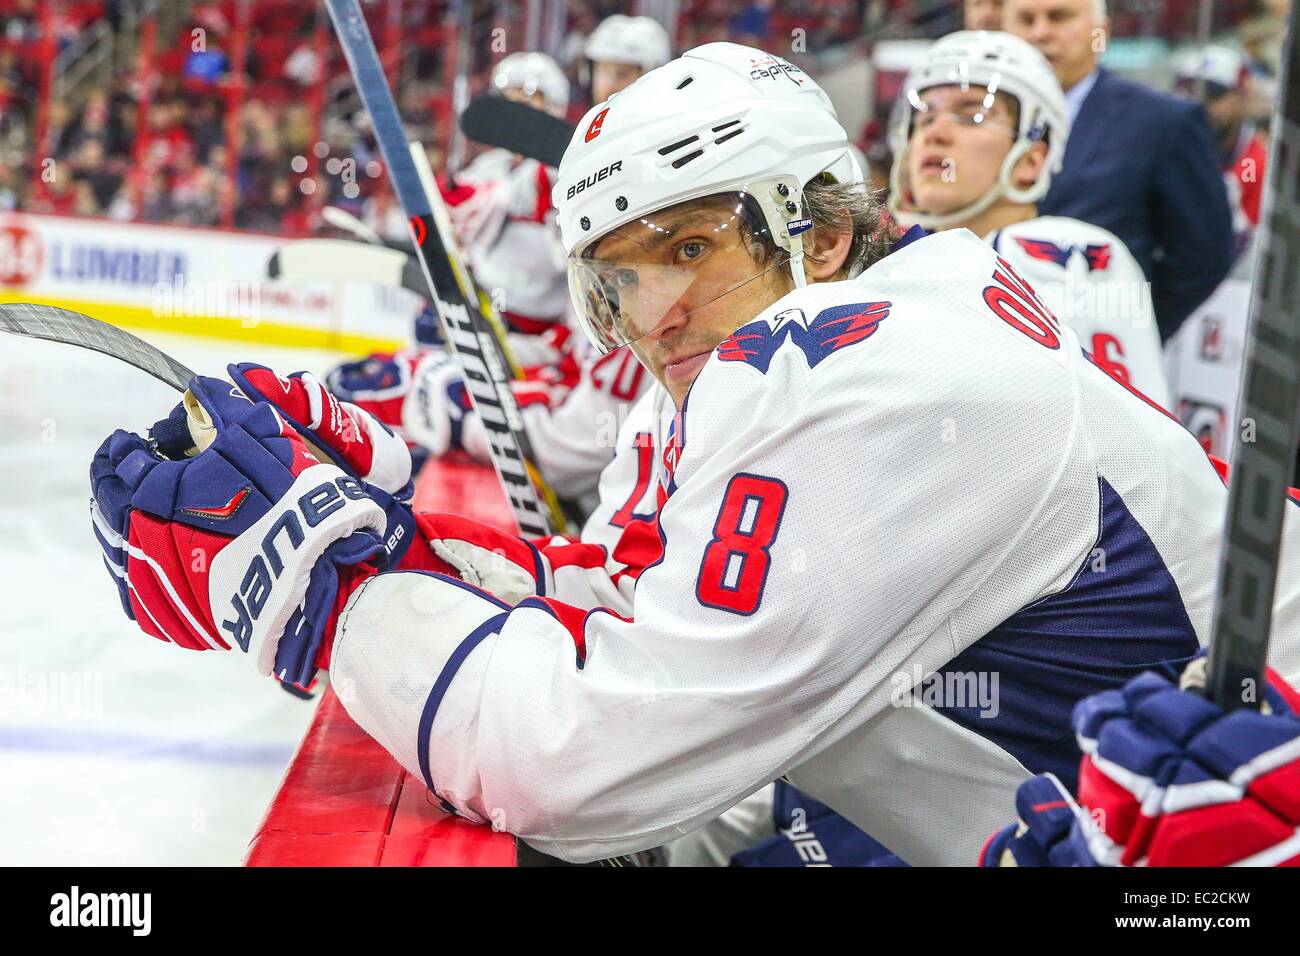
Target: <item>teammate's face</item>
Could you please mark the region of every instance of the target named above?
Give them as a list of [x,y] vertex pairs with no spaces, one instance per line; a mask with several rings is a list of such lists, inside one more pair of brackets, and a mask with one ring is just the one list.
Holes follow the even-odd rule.
[[963,25],[965,30],[989,30],[994,31],[1001,30],[1003,0],[964,0]]
[[1039,49],[1050,62],[1063,88],[1068,90],[1091,73],[1102,50],[1108,26],[1108,20],[1097,18],[1097,0],[1005,0],[1003,29],[1027,41]]
[[595,61],[592,70],[592,91],[595,102],[603,102],[628,86],[643,74],[638,65],[603,61]]
[[734,223],[735,200],[717,197],[679,205],[654,216],[653,230],[636,221],[601,239],[593,254],[603,264],[623,263],[641,276],[633,295],[631,290],[623,297],[623,321],[632,327],[639,321],[630,347],[679,405],[716,346],[794,286],[787,267],[759,261],[756,248],[739,235]]
[[919,97],[925,108],[914,114],[907,156],[907,171],[914,206],[918,211],[933,215],[946,215],[974,204],[997,182],[1001,168],[1016,138],[1014,108],[1003,95],[991,95],[981,87],[942,86],[924,90]]

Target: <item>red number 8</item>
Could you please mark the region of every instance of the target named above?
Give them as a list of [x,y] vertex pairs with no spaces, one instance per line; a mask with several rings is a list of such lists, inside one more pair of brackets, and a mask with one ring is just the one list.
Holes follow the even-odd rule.
[[777,536],[788,494],[787,486],[777,479],[741,473],[732,477],[725,492],[721,508],[713,528],[713,537],[705,550],[696,584],[696,597],[702,605],[742,615],[751,615],[757,610],[761,601],[770,565],[769,549]]

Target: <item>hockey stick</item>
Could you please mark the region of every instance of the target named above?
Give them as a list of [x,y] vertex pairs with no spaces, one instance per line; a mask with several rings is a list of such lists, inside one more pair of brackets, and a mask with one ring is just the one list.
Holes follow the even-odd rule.
[[383,245],[384,241],[380,235],[354,215],[336,206],[326,205],[321,210],[322,219],[328,224],[336,228],[349,233],[368,243],[376,245]]
[[540,109],[499,96],[483,96],[472,101],[460,116],[460,128],[468,138],[485,145],[507,149],[513,153],[537,160],[550,167],[558,167],[575,131],[573,125]]
[[459,359],[467,389],[487,433],[492,460],[522,534],[542,537],[565,525],[561,512],[544,508],[537,487],[544,486],[518,408],[506,378],[505,363],[491,331],[478,308],[478,303],[467,301],[432,216],[432,210],[409,150],[409,145],[358,0],[324,0],[357,88],[367,111],[397,197],[407,215],[416,250],[446,338]]
[[429,290],[418,261],[408,253],[388,247],[338,239],[306,239],[287,243],[271,255],[266,272],[270,278],[285,281],[328,281],[351,280],[371,283],[385,287],[404,288],[424,298],[428,298]]
[[483,317],[490,327],[513,378],[523,379],[523,372],[509,345],[505,324],[497,313],[490,299],[477,289],[464,256],[456,240],[449,213],[440,193],[423,147],[417,143],[412,143],[410,149],[411,155],[431,209],[432,217],[463,296],[467,302],[477,302]]
[[157,348],[120,328],[77,312],[47,305],[23,303],[0,304],[0,330],[17,335],[77,346],[99,352],[139,369],[179,391],[185,391],[195,373]]
[[1279,96],[1273,119],[1265,196],[1254,270],[1245,363],[1239,403],[1241,426],[1235,439],[1223,545],[1220,552],[1206,682],[1206,695],[1224,709],[1259,706],[1259,685],[1266,663],[1283,524],[1300,420],[1300,232],[1300,51],[1296,38],[1298,9],[1292,6],[1279,83]]

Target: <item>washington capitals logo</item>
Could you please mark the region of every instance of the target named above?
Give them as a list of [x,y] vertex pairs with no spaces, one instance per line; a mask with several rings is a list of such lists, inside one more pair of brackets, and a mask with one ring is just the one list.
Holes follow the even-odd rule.
[[810,322],[801,309],[786,309],[769,320],[759,319],[744,326],[717,347],[718,360],[730,362],[745,362],[766,375],[774,356],[788,337],[804,353],[810,368],[814,368],[832,353],[865,340],[875,333],[880,324],[890,313],[892,302],[880,301],[837,306],[822,311]]
[[1029,238],[1014,237],[1017,244],[1033,259],[1052,262],[1064,268],[1076,251],[1083,256],[1090,272],[1106,270],[1110,266],[1111,256],[1111,247],[1110,243],[1100,244],[1092,244],[1082,247],[1070,245],[1061,246],[1049,241]]

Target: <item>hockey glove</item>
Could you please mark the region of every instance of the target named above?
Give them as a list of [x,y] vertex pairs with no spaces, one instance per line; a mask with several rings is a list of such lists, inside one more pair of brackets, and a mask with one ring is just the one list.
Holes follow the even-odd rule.
[[318,667],[327,667],[334,624],[350,593],[373,572],[384,545],[385,511],[368,496],[358,480],[333,463],[319,461],[270,404],[250,401],[224,381],[196,376],[189,389],[214,427],[216,437],[200,452],[192,441],[184,403],[151,429],[151,441],[119,429],[102,444],[91,465],[92,521],[126,614],[151,636],[193,650],[245,650],[261,672],[306,689]]
[[309,449],[360,481],[368,495],[383,508],[388,520],[384,535],[388,564],[397,564],[413,536],[413,521],[409,505],[413,496],[412,459],[404,441],[375,414],[348,401],[340,401],[308,372],[296,372],[284,378],[267,368],[250,362],[227,366],[233,382],[252,400],[270,403],[305,440]]
[[1136,677],[1121,689],[1086,697],[1074,709],[1074,727],[1084,757],[1081,765],[1078,804],[1052,775],[1036,777],[1022,785],[1016,797],[1020,822],[993,835],[981,854],[981,865],[1256,866],[1300,865],[1300,695],[1270,669],[1260,711],[1238,709],[1227,713],[1200,694],[1206,660],[1201,656],[1185,670],[1180,686],[1151,671]]

